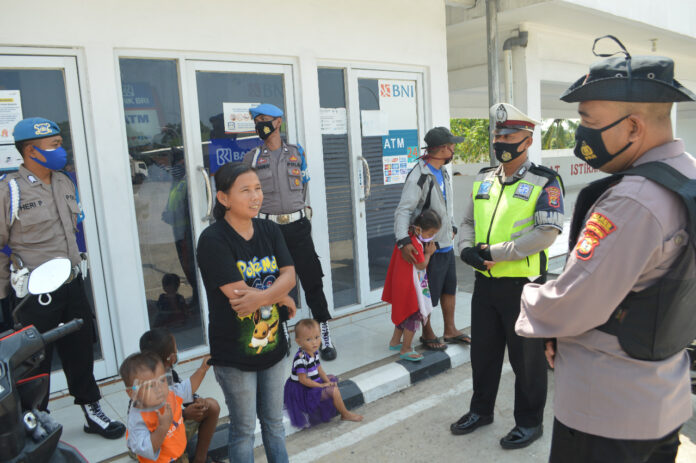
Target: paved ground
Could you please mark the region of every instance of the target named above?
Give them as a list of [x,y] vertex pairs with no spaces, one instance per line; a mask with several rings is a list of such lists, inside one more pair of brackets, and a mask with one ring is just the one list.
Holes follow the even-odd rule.
[[[550,444],[552,417],[553,375],[549,375],[549,398],[545,416],[546,431],[543,437],[526,449],[511,451],[502,450],[497,441],[513,427],[512,404],[514,376],[510,368],[506,365],[500,387],[494,423],[467,436],[452,436],[448,426],[467,410],[471,394],[471,365],[466,364],[355,410],[366,417],[363,423],[342,422],[337,418],[331,422],[290,436],[286,442],[292,462],[329,461],[336,463],[357,463],[376,462],[383,463],[464,461],[529,463],[547,461]],[[696,462],[696,419],[691,419],[682,430],[680,453],[677,463]],[[256,448],[255,462],[266,462],[262,448]]]

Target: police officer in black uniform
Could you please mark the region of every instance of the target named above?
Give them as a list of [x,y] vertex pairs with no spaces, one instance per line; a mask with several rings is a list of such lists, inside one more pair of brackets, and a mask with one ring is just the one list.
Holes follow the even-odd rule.
[[[84,431],[112,439],[120,438],[125,432],[125,425],[110,419],[104,412],[99,403],[101,396],[93,374],[93,320],[83,281],[86,266],[79,251],[76,239],[78,220],[82,216],[76,186],[68,175],[60,170],[65,166],[67,154],[63,147],[59,126],[55,122],[35,116],[16,123],[13,134],[16,146],[24,161],[18,171],[2,176],[0,183],[0,247],[9,246],[12,254],[12,267],[8,255],[0,252],[0,297],[10,297],[16,303],[17,299],[26,295],[29,272],[45,262],[56,257],[69,258],[73,266],[72,279],[53,293],[50,303],[42,306],[36,298],[30,298],[16,314],[22,325],[34,325],[41,333],[76,318],[84,319],[84,324],[80,330],[59,340],[55,344],[67,381],[70,394],[75,398],[75,403],[82,407],[86,421]],[[53,345],[47,345],[44,358],[35,374],[50,374]],[[48,403],[48,392],[38,408],[46,410]],[[13,292],[9,290],[11,279]]]
[[315,320],[320,324],[322,341],[320,350],[321,358],[325,360],[336,359],[337,353],[331,339],[328,322],[331,318],[323,288],[323,273],[311,235],[311,224],[306,212],[306,192],[309,179],[306,162],[302,148],[298,145],[287,144],[280,138],[283,110],[271,104],[263,104],[249,110],[256,124],[256,131],[264,143],[259,147],[245,154],[243,162],[256,168],[264,194],[264,200],[258,217],[273,221],[279,224],[294,262],[295,269],[305,293],[305,298]]

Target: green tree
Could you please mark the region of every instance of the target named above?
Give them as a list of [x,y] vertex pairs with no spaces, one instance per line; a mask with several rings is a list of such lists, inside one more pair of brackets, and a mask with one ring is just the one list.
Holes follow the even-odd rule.
[[464,137],[465,141],[455,146],[455,159],[468,163],[485,162],[489,160],[489,119],[463,119],[453,118],[450,121],[451,132],[455,135]]
[[550,126],[546,130],[542,130],[542,150],[557,149],[562,149],[573,148],[575,144],[574,135],[579,123],[578,121],[563,119],[554,119]]

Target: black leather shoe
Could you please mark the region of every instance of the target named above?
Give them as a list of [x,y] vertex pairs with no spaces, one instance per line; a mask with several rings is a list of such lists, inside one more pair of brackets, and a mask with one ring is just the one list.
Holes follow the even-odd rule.
[[524,427],[516,426],[504,437],[500,440],[500,444],[503,449],[520,449],[528,446],[543,435],[543,424],[535,427]]
[[482,416],[473,412],[469,412],[464,415],[455,423],[451,424],[450,429],[453,435],[461,435],[470,433],[482,426],[488,425],[493,422],[493,416],[491,415]]
[[320,356],[322,360],[329,361],[336,359],[337,355],[337,351],[332,342],[329,329],[328,322],[320,322],[321,338]]

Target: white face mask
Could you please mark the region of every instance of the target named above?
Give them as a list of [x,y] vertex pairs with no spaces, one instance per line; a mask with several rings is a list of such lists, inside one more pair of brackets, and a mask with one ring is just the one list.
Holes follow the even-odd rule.
[[423,238],[419,233],[418,237],[420,241],[426,243],[432,241],[434,238],[434,236],[433,236],[429,238]]

